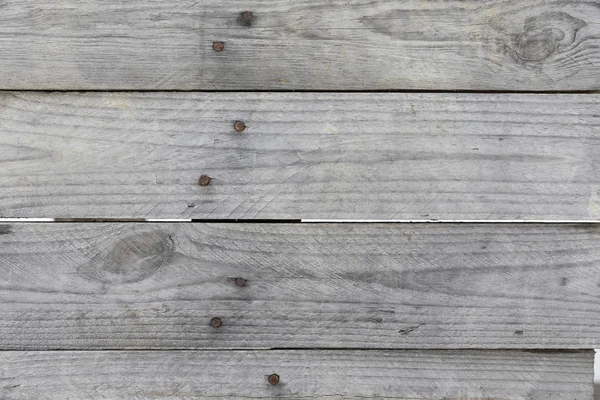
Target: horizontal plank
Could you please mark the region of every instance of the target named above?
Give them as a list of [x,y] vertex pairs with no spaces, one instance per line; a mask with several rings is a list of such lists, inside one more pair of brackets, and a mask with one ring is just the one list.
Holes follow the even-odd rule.
[[[313,218],[328,219],[521,219],[572,220],[600,219],[600,95],[379,94],[271,93],[63,93],[2,92],[0,102],[0,217],[216,218],[281,219]],[[246,128],[238,133],[233,127],[235,120],[245,121]],[[198,184],[201,174],[212,178],[207,187]]]
[[[509,351],[293,351],[181,351],[21,352],[0,352],[0,394],[5,400],[28,399],[146,399],[239,398],[388,398],[411,400],[420,399],[568,400],[593,400],[593,351],[566,353],[540,353]],[[278,375],[280,381],[273,386],[268,380],[272,374]]]
[[599,225],[503,224],[326,224],[65,223],[3,225],[0,237],[0,349],[191,349],[348,348],[555,348],[600,348],[600,246]]
[[[82,0],[39,0],[35,2],[0,1],[0,89],[184,89],[278,90],[283,89],[338,90],[393,89],[540,90],[600,90],[600,8],[595,1],[565,0],[456,0],[434,2],[389,0],[281,0],[277,1],[251,0],[179,0],[168,2],[156,0],[108,0],[97,2]],[[218,53],[212,49],[215,41],[224,42],[224,49]],[[249,22],[241,17],[244,10],[253,12]]]

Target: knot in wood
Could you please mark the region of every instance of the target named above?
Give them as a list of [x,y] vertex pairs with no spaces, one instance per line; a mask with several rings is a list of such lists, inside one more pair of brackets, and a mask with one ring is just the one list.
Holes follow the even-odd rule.
[[519,59],[526,62],[541,62],[547,59],[557,52],[562,48],[566,48],[572,45],[576,39],[576,35],[579,30],[587,25],[584,21],[577,19],[566,13],[562,12],[548,12],[527,19],[524,24],[523,31],[516,37],[514,51]]
[[124,237],[120,237],[117,242],[99,251],[88,264],[84,265],[78,269],[79,273],[89,279],[108,284],[119,284],[139,282],[153,275],[169,257],[174,248],[174,243],[169,232],[161,231],[141,231]]

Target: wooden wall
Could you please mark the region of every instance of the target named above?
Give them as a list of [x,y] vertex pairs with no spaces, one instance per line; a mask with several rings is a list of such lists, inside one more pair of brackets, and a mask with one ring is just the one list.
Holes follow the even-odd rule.
[[0,0],[0,399],[393,398],[408,400],[593,400],[593,348],[600,348],[600,83],[600,2],[596,0],[246,0],[129,0]]

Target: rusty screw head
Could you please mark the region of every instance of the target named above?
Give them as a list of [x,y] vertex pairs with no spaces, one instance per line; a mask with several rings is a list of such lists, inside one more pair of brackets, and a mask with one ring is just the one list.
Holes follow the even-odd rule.
[[220,51],[224,50],[224,43],[220,41],[215,41],[217,42],[213,42],[213,46],[212,46],[214,51],[220,52]]
[[241,132],[245,130],[246,126],[244,122],[242,121],[235,121],[234,125],[234,129],[238,132]]
[[210,325],[214,328],[219,328],[222,324],[221,318],[215,317],[211,319]]
[[251,21],[253,16],[251,12],[247,11],[246,11],[242,13],[242,17],[244,21],[249,22]]
[[202,186],[208,186],[210,183],[212,179],[212,178],[207,175],[201,175],[199,179],[199,185]]
[[247,281],[243,278],[239,277],[235,279],[235,283],[238,287],[242,287],[245,286],[246,282]]
[[271,374],[268,378],[269,383],[272,385],[277,385],[279,382],[279,375],[275,374]]

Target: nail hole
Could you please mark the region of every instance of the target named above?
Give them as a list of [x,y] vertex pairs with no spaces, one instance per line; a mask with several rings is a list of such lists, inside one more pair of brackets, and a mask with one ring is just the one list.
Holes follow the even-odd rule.
[[245,21],[249,22],[251,21],[253,16],[251,12],[247,11],[246,11],[242,13],[242,17]]
[[217,42],[213,42],[213,46],[212,46],[214,51],[220,52],[220,51],[224,50],[224,43],[220,41],[215,41]]
[[235,283],[238,287],[242,287],[245,286],[246,282],[247,281],[243,278],[239,277],[235,279]]
[[245,130],[246,126],[244,122],[242,121],[235,121],[234,125],[234,129],[238,132],[241,132]]
[[211,183],[212,179],[212,178],[207,175],[201,175],[199,179],[199,185],[202,186],[207,186]]
[[220,318],[216,317],[214,318],[212,318],[210,323],[213,328],[219,328],[222,324],[222,322]]
[[268,378],[269,383],[272,385],[277,385],[279,382],[279,375],[275,374],[271,374]]

